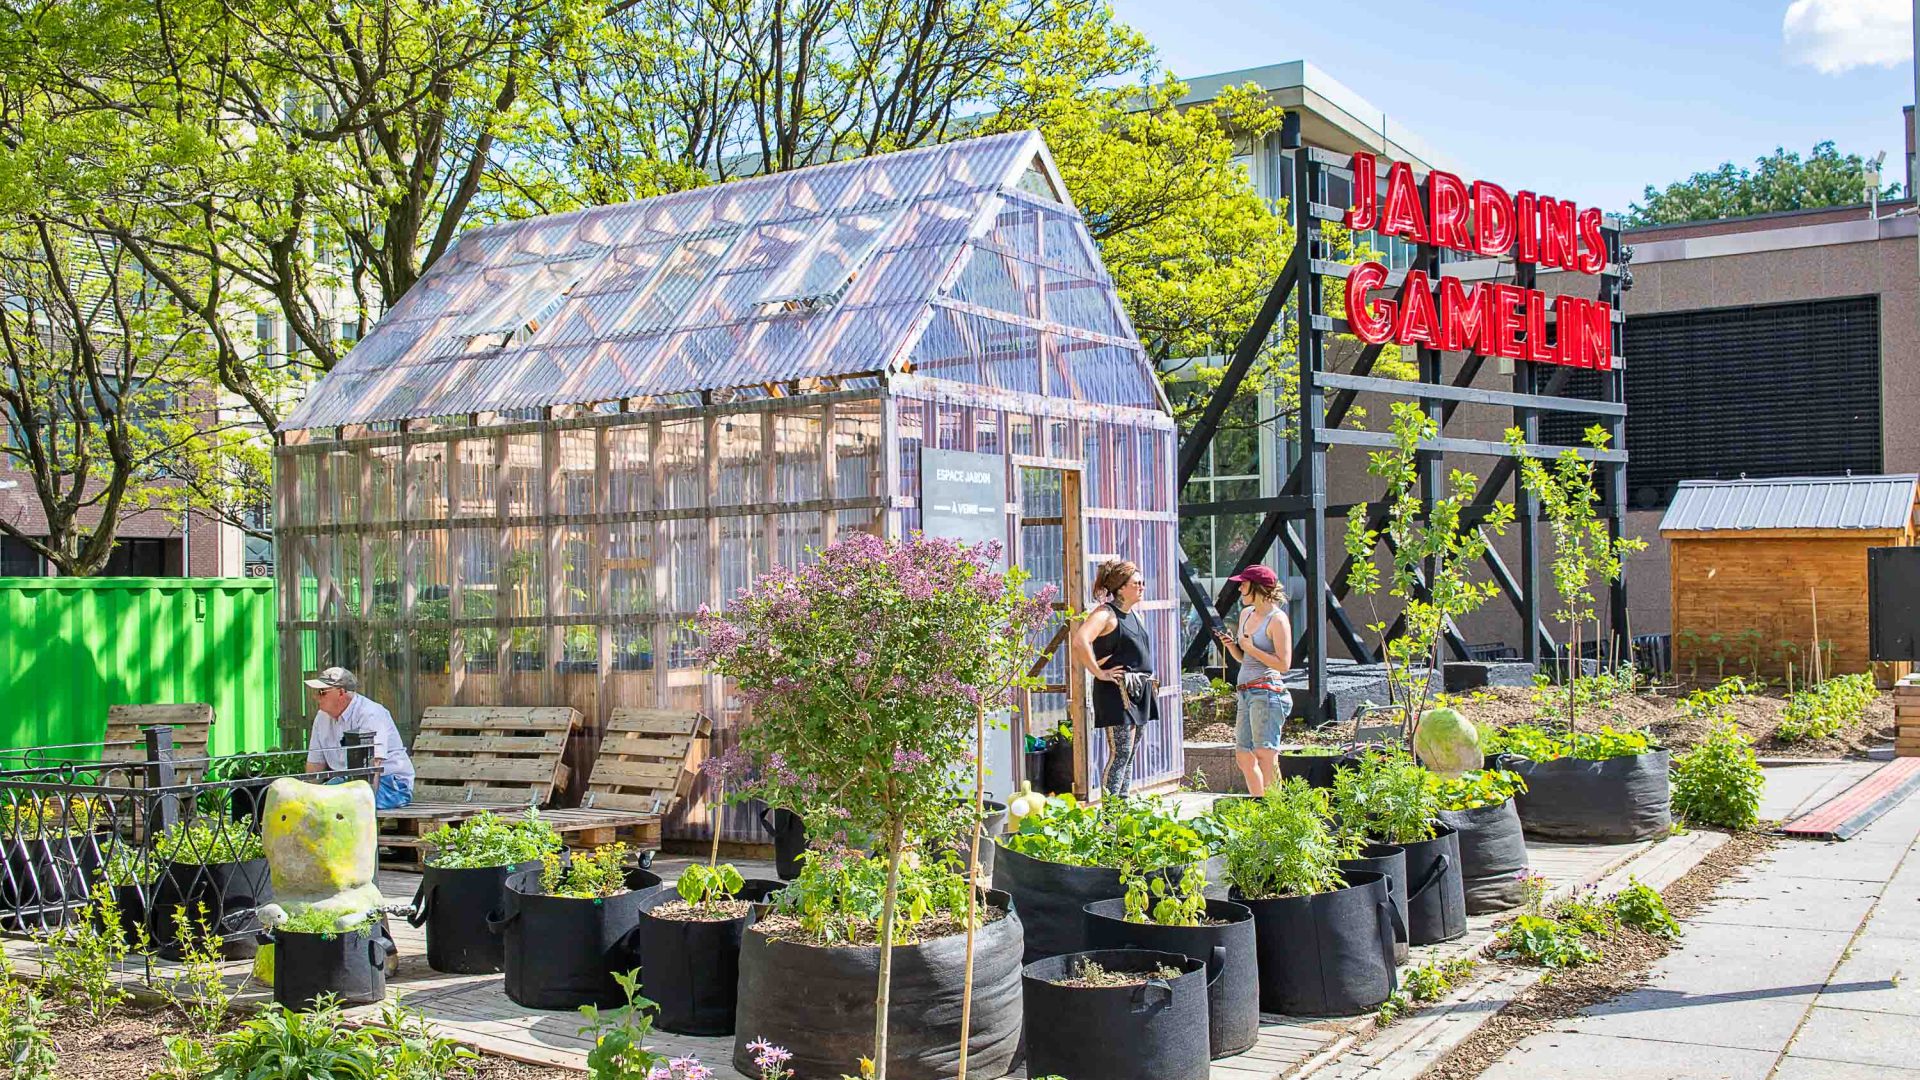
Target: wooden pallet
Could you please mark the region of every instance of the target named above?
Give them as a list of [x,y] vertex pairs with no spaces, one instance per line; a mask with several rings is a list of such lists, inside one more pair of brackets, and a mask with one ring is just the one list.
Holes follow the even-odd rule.
[[207,758],[211,727],[216,720],[212,705],[201,703],[176,704],[113,705],[109,706],[102,761],[113,764],[143,762],[146,756],[144,727],[166,725],[172,726],[176,761]]
[[569,771],[562,758],[569,739],[582,727],[581,714],[568,707],[486,707],[430,707],[424,711],[411,753],[415,771],[414,797],[419,804],[447,802],[480,807],[547,805],[567,782]]
[[676,802],[689,794],[696,775],[695,762],[704,756],[711,729],[711,720],[698,712],[632,708],[614,708],[582,801],[583,808],[633,811],[664,816]]
[[[418,872],[427,853],[423,838],[445,824],[459,823],[487,809],[500,816],[518,816],[525,807],[493,807],[444,803],[418,804],[381,814],[380,866]],[[640,853],[657,850],[661,841],[661,818],[657,815],[618,810],[558,809],[540,811],[540,817],[557,830],[568,847],[575,850],[589,849],[621,840]]]

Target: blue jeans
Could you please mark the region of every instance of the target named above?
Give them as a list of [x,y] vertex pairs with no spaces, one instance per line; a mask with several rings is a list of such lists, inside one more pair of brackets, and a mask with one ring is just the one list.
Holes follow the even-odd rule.
[[1236,692],[1235,746],[1238,751],[1277,750],[1281,745],[1284,725],[1291,712],[1291,700],[1289,692],[1261,689],[1243,689]]
[[[377,811],[396,809],[410,804],[413,796],[412,781],[407,778],[391,775],[381,775],[375,789],[375,803]],[[337,777],[326,782],[332,784],[347,782],[345,777]]]

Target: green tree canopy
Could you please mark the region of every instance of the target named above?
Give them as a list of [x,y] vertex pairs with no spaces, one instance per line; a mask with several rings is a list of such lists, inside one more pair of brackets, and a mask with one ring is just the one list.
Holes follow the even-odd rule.
[[[1866,201],[1864,183],[1865,160],[1859,154],[1840,154],[1831,140],[1816,144],[1807,158],[1781,148],[1757,159],[1752,168],[1742,168],[1728,161],[1712,172],[1701,172],[1661,189],[1647,185],[1641,202],[1631,204],[1625,218],[1629,227],[1740,217],[1773,212],[1858,204]],[[1898,197],[1902,188],[1897,182],[1884,187],[1881,198]]]

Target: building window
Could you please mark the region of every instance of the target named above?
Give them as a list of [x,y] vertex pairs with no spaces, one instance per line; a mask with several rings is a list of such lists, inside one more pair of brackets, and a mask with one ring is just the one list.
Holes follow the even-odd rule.
[[40,555],[29,548],[25,542],[13,536],[0,537],[0,577],[37,577],[46,575],[46,564]]
[[141,577],[169,576],[168,569],[169,555],[178,551],[179,541],[168,539],[123,539],[116,542],[106,565],[97,576],[108,577],[120,576]]
[[[1631,509],[1665,509],[1680,481],[1879,473],[1883,468],[1879,297],[1862,297],[1628,317],[1625,326],[1625,381],[1627,402],[1628,500]],[[1546,414],[1541,423],[1543,441],[1575,445],[1592,419],[1574,414]],[[1567,389],[1573,396],[1598,396],[1598,375],[1579,371]]]
[[[1180,497],[1183,504],[1198,504],[1258,498],[1261,494],[1260,416],[1258,399],[1242,396],[1228,409],[1220,428]],[[1235,569],[1262,517],[1256,513],[1184,518],[1181,522],[1181,544],[1198,577],[1213,590]],[[1188,387],[1186,393],[1205,393]]]

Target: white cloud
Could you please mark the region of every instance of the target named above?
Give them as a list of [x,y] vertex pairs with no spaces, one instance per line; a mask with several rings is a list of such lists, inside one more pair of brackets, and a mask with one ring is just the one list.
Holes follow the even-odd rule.
[[1792,0],[1782,21],[1785,50],[1790,61],[1810,65],[1824,74],[1837,74],[1855,67],[1872,66],[1888,67],[1907,61],[1913,56],[1911,0]]

